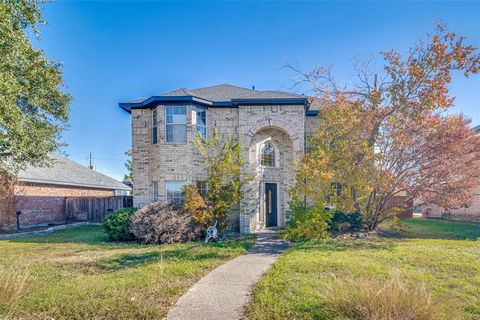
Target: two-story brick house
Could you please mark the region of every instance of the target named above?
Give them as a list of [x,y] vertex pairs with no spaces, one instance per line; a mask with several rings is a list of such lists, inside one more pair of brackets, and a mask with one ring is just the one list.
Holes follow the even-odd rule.
[[304,155],[306,136],[314,131],[317,123],[317,111],[309,110],[309,103],[307,97],[287,92],[277,91],[259,91],[223,84],[215,86],[191,90],[181,89],[146,98],[118,104],[132,116],[132,140],[134,191],[134,206],[141,207],[155,200],[180,200],[182,196],[181,187],[187,184],[196,184],[201,188],[206,176],[203,160],[194,143],[197,133],[208,137],[213,129],[217,129],[220,135],[232,134],[242,140],[244,147],[245,165],[242,173],[253,177],[245,187],[244,198],[240,204],[239,224],[241,232],[246,233],[268,227],[284,226],[289,202],[288,189],[294,184],[295,162]]

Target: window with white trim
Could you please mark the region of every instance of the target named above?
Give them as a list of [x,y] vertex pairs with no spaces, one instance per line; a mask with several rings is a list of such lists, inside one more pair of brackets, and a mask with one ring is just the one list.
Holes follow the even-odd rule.
[[187,108],[184,106],[169,106],[165,108],[166,116],[166,142],[173,143],[186,143],[187,139]]
[[165,183],[166,195],[166,200],[169,201],[178,202],[182,202],[184,198],[185,194],[183,187],[187,185],[187,181],[166,181]]
[[271,167],[275,167],[276,165],[276,156],[277,158],[276,152],[277,154],[276,149],[273,144],[269,141],[266,141],[261,145],[260,150],[260,162],[262,166]]
[[204,139],[208,138],[207,137],[206,118],[206,109],[202,108],[197,108],[196,113],[196,129],[198,134]]
[[158,131],[157,122],[157,109],[154,109],[152,112],[152,125],[151,138],[152,144],[156,144],[157,142]]

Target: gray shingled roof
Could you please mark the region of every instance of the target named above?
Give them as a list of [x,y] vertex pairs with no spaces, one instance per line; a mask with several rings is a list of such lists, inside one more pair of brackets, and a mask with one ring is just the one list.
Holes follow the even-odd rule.
[[110,189],[115,190],[130,190],[131,188],[120,182],[108,176],[72,161],[58,155],[52,155],[51,158],[53,160],[51,166],[41,167],[28,166],[24,171],[20,172],[19,177],[20,181],[28,182],[52,184],[84,187]]
[[193,94],[200,98],[206,99],[212,101],[230,101],[233,99],[239,99],[249,95],[253,92],[253,90],[226,84],[223,84],[214,86],[202,88],[192,90]]
[[287,92],[279,91],[255,91],[251,90],[250,94],[240,98],[241,99],[251,99],[249,98],[256,99],[277,99],[288,98],[286,99],[293,98],[305,98],[307,97]]
[[186,88],[182,88],[180,89],[175,90],[165,93],[159,95],[161,96],[193,96],[195,95],[193,92]]
[[472,128],[475,133],[480,133],[480,125],[478,125]]
[[[192,96],[214,102],[229,102],[238,99],[278,99],[305,98],[305,96],[283,91],[264,91],[254,90],[226,84],[222,84],[213,86],[195,89],[183,88],[160,94],[159,96]],[[146,100],[147,98],[130,101],[127,103],[140,103]]]

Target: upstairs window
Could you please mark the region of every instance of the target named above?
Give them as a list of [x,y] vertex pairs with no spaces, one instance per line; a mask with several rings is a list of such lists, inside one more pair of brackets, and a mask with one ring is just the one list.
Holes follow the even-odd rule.
[[206,118],[206,109],[202,109],[198,108],[196,112],[196,128],[198,135],[204,139],[208,138],[207,137]]
[[157,144],[157,137],[158,133],[157,122],[157,111],[155,108],[152,112],[152,127],[151,138],[152,144]]
[[272,143],[268,141],[266,141],[261,145],[260,150],[260,161],[262,166],[271,167],[275,167],[276,165],[276,149]]
[[183,106],[184,107],[166,107],[166,142],[175,143],[186,143],[187,139],[187,108]]
[[188,184],[184,181],[166,181],[165,185],[166,189],[166,200],[169,201],[178,202],[182,202],[184,198],[185,194],[182,188]]

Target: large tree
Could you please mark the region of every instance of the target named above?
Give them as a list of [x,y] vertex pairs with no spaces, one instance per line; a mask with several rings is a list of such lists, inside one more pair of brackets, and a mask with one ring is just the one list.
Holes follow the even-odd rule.
[[[453,71],[467,76],[480,72],[480,56],[474,47],[464,44],[464,38],[448,31],[445,26],[439,24],[435,33],[428,36],[427,40],[421,41],[405,55],[393,50],[383,53],[384,67],[382,72],[374,71],[369,63],[355,65],[359,81],[354,85],[341,87],[334,81],[329,68],[318,68],[311,72],[301,72],[302,79],[311,84],[321,105],[320,112],[321,121],[317,133],[309,140],[309,150],[300,165],[292,195],[298,199],[306,198],[317,203],[330,199],[340,210],[361,212],[368,229],[374,229],[398,207],[406,207],[413,199],[447,208],[455,208],[469,202],[480,183],[480,137],[474,135],[465,116],[452,113],[449,109],[455,102],[448,89]],[[335,186],[341,186],[342,192],[334,192]]]
[[63,84],[60,64],[45,57],[43,52],[32,47],[28,37],[29,33],[39,38],[38,25],[44,23],[39,6],[39,1],[29,0],[0,0],[0,133],[0,173],[14,175],[28,164],[37,165],[47,164],[50,152],[55,152],[60,147],[59,136],[68,122],[70,96],[63,92]]

